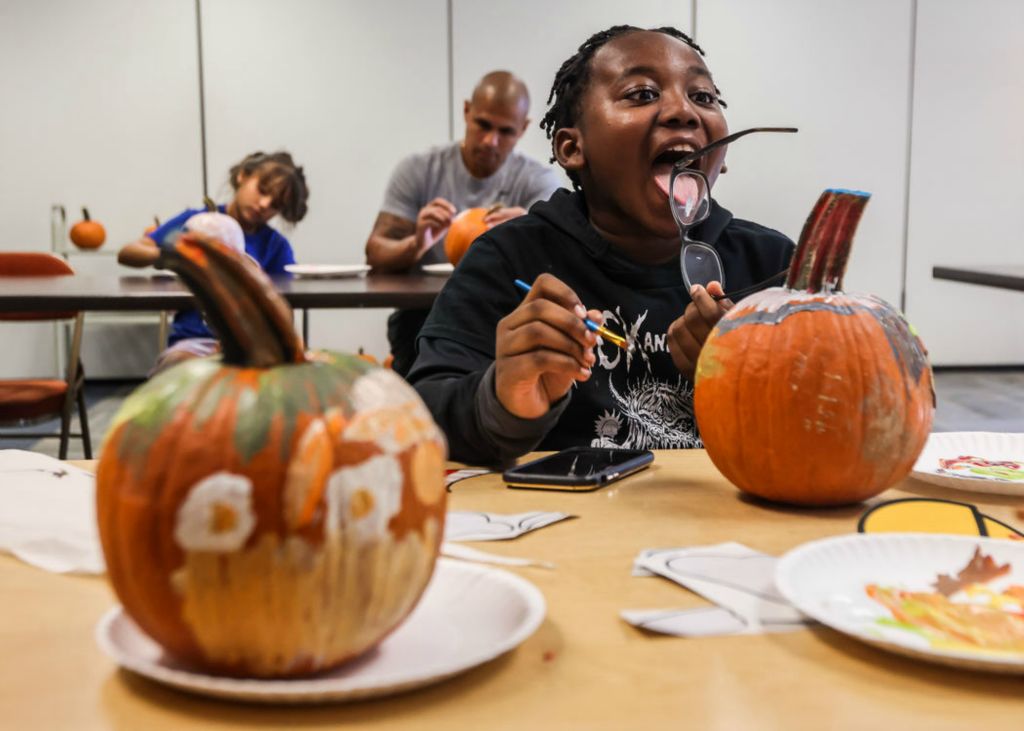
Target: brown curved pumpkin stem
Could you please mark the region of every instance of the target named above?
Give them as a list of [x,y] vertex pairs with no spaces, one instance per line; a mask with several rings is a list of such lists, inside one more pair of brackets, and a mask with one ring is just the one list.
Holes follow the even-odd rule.
[[81,210],[82,210],[83,217],[84,221],[90,221],[91,219],[87,208],[83,206]]
[[287,363],[300,363],[305,361],[303,344],[292,323],[291,308],[274,289],[268,277],[258,267],[221,242],[191,232],[184,233],[173,242],[161,245],[160,265],[177,273],[195,295],[207,320],[220,339],[225,364],[243,367],[267,368]]
[[216,203],[213,199],[208,196],[203,196],[203,202],[207,212],[216,212],[218,211]]
[[786,284],[787,288],[815,292],[840,290],[852,245],[853,237],[870,195],[863,192],[831,189],[823,192],[805,223],[796,252],[791,263]]

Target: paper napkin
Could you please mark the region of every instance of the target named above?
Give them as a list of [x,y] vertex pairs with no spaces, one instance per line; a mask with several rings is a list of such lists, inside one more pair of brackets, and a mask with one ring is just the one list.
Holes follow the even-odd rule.
[[0,450],[0,551],[5,551],[30,564],[51,572],[97,574],[103,573],[105,569],[97,531],[95,513],[95,480],[92,474],[46,455],[20,450]]

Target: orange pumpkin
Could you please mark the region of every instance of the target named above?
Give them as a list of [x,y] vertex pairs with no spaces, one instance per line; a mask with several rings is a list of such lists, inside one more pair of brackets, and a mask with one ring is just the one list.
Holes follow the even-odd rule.
[[445,252],[448,259],[453,265],[457,265],[466,252],[473,241],[490,228],[488,224],[484,223],[484,218],[496,208],[492,206],[491,208],[470,208],[459,213],[453,220],[447,232],[445,239]]
[[694,407],[700,433],[710,458],[727,479],[744,491],[769,500],[812,506],[849,504],[871,497],[902,479],[912,468],[927,439],[934,413],[933,379],[924,346],[898,311],[876,296],[842,293],[841,284],[854,232],[868,195],[842,191],[825,191],[806,223],[784,287],[770,288],[741,300],[721,319],[704,344],[696,369]]
[[72,226],[69,233],[70,240],[78,247],[82,249],[97,249],[105,242],[106,234],[105,230],[102,224],[96,221],[91,220],[88,210],[84,206],[82,209],[83,219]]
[[135,623],[173,655],[217,673],[263,677],[295,676],[330,668],[373,647],[408,615],[427,584],[437,555],[445,518],[444,439],[420,398],[401,378],[354,355],[307,353],[292,326],[290,310],[265,277],[228,246],[201,233],[188,232],[161,248],[161,265],[176,272],[193,291],[221,339],[223,356],[189,360],[156,376],[128,397],[109,430],[97,471],[97,514],[102,545],[113,589]]

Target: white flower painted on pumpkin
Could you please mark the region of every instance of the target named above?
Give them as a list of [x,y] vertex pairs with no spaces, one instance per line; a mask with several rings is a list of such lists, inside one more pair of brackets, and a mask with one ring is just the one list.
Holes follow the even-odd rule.
[[337,470],[329,478],[327,486],[327,530],[333,533],[343,528],[346,532],[352,531],[361,543],[380,539],[384,534],[391,519],[401,509],[403,474],[399,462],[391,455],[378,455],[358,465]]
[[428,440],[435,440],[444,445],[441,433],[419,396],[405,381],[391,371],[378,369],[361,376],[353,385],[350,399],[356,412],[342,434],[345,439],[355,441],[369,441],[377,444],[385,451],[393,454],[401,452],[417,443]]
[[185,500],[178,508],[174,533],[177,544],[186,551],[233,552],[242,547],[256,526],[256,517],[252,508],[252,482],[245,476],[222,471],[208,476],[194,485]]

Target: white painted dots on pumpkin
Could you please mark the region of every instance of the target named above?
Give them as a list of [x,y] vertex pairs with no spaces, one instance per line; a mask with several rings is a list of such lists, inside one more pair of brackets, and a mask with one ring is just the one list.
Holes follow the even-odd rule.
[[174,536],[178,546],[187,551],[202,551],[226,553],[240,549],[254,529],[256,521],[251,502],[252,484],[247,477],[222,471],[212,474],[194,485],[177,512]]
[[332,474],[327,483],[327,532],[332,533],[339,531],[350,532],[362,543],[379,540],[386,536],[389,520],[401,509],[403,476],[399,461],[389,455],[378,455],[356,466],[339,469]]

